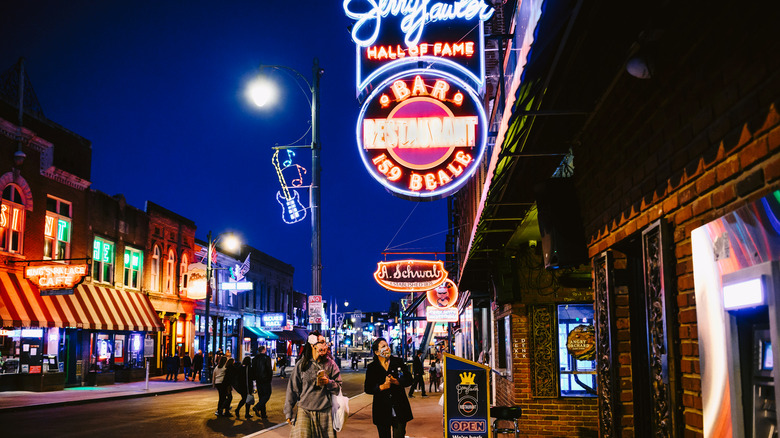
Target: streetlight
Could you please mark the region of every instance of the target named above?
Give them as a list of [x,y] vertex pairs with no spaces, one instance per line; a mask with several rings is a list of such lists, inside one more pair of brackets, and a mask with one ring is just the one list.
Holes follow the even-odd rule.
[[212,291],[211,287],[212,267],[212,253],[216,248],[217,243],[224,237],[223,247],[232,252],[236,250],[240,246],[240,242],[236,236],[231,233],[221,233],[212,241],[212,231],[210,229],[207,235],[207,258],[206,281],[205,323],[204,364],[201,374],[201,383],[207,383],[211,380],[210,371],[207,363],[210,343],[210,334],[209,329],[210,321],[210,306]]
[[[311,99],[306,95],[311,105],[311,121],[312,141],[310,147],[312,154],[312,181],[310,189],[310,202],[312,233],[312,295],[321,295],[321,272],[322,268],[321,259],[320,230],[320,160],[319,154],[321,148],[319,122],[320,98],[319,83],[324,70],[319,67],[318,60],[314,57],[313,64],[313,82],[309,82],[303,75],[296,70],[282,65],[260,65],[261,70],[268,68],[286,72],[291,75],[294,79],[303,81],[308,87],[311,94]],[[273,88],[267,80],[261,76],[250,84],[247,90],[247,94],[256,105],[260,107],[273,102],[275,95]],[[321,329],[321,324],[312,324],[312,328],[317,330]]]

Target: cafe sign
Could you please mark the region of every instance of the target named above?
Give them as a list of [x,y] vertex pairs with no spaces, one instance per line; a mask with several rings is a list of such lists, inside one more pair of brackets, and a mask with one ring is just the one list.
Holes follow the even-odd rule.
[[71,289],[80,284],[89,271],[89,264],[72,265],[53,264],[47,265],[29,266],[25,268],[24,277],[29,280],[41,290]]
[[401,292],[421,292],[433,289],[443,284],[447,278],[448,273],[444,268],[444,261],[408,260],[399,260],[401,261],[379,262],[377,269],[374,274],[374,278],[380,285],[389,290]]
[[428,201],[446,197],[460,189],[474,173],[484,153],[487,136],[487,122],[480,98],[461,79],[446,73],[415,69],[391,77],[373,90],[363,106],[358,119],[356,134],[359,151],[366,170],[392,194],[407,200]]

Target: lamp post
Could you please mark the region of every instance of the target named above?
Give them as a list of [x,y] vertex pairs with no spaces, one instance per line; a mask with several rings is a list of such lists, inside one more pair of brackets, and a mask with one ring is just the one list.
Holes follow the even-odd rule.
[[[309,147],[312,154],[312,181],[309,193],[310,197],[311,223],[312,231],[311,243],[312,251],[312,288],[311,295],[321,295],[322,288],[321,279],[322,264],[321,260],[320,227],[320,151],[321,147],[320,140],[319,116],[320,106],[320,90],[319,83],[324,70],[319,67],[318,59],[314,57],[312,70],[314,79],[311,83],[298,71],[289,67],[281,65],[261,65],[260,69],[269,68],[284,71],[303,81],[308,87],[312,97],[306,96],[311,105],[311,121],[312,141]],[[271,100],[269,85],[262,80],[250,85],[248,92],[250,97],[256,105],[262,107]],[[321,324],[312,324],[312,328],[317,330],[321,329]]]
[[212,232],[210,229],[207,235],[207,258],[206,281],[205,323],[204,359],[203,368],[201,372],[201,383],[207,383],[211,381],[210,371],[208,364],[208,356],[210,344],[210,333],[209,329],[210,323],[210,305],[212,294],[211,279],[213,274],[212,261],[212,253],[215,249],[216,245],[222,237],[227,236],[226,242],[226,249],[233,250],[239,246],[237,238],[231,234],[225,233],[218,235],[216,239],[212,240]]

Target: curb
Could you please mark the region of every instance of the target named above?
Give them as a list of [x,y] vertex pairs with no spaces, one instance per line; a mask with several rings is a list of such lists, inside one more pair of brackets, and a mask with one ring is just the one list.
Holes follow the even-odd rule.
[[142,392],[109,396],[54,402],[28,405],[0,408],[0,413],[24,411],[28,410],[60,407],[87,404],[108,401],[112,401],[126,399],[148,397],[169,394],[211,388],[210,384],[202,386],[167,390],[159,390],[147,392]]

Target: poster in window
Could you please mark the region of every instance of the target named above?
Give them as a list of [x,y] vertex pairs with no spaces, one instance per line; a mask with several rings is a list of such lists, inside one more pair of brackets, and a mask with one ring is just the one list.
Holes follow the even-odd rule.
[[596,354],[595,331],[594,325],[591,324],[587,325],[579,325],[570,331],[567,338],[567,350],[576,360],[583,361],[591,361],[595,359]]

